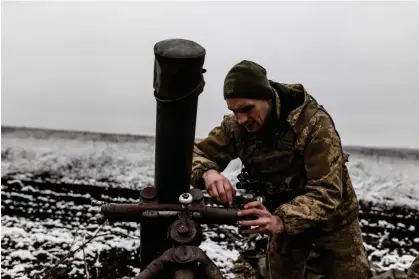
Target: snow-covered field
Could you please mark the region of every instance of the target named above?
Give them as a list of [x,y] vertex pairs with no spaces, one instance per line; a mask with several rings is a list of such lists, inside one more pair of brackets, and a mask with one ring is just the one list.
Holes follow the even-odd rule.
[[[91,198],[117,202],[135,202],[139,190],[143,187],[152,185],[154,173],[154,138],[45,131],[21,129],[2,129],[2,199],[1,248],[2,278],[34,278],[59,261],[71,248],[76,249],[84,237],[88,238],[99,226],[94,220],[97,209],[89,205]],[[351,156],[348,165],[356,191],[361,202],[361,222],[366,246],[375,271],[379,272],[392,268],[405,269],[419,250],[419,152],[400,151],[390,155],[368,149],[347,149]],[[85,278],[85,258],[91,278],[113,278],[124,275],[132,276],[138,272],[139,225],[131,223],[117,223],[105,227],[93,241],[61,265],[54,274],[55,278]],[[237,278],[242,271],[238,270],[239,249],[244,242],[234,226],[204,226],[204,241],[201,246],[229,278]],[[240,167],[240,161],[233,161],[223,173],[234,182]],[[77,185],[93,185],[87,187]]]

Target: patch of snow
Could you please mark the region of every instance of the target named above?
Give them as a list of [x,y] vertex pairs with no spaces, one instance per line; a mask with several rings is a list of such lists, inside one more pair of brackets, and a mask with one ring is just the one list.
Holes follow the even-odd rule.
[[[98,225],[90,224],[90,227],[83,227],[78,223],[74,222],[73,226],[68,227],[60,224],[60,220],[53,220],[49,219],[37,222],[34,222],[22,217],[14,217],[3,215],[1,225],[1,235],[2,243],[6,243],[10,250],[5,250],[2,244],[2,270],[14,278],[27,274],[26,270],[33,269],[35,263],[39,261],[37,257],[47,255],[49,263],[55,263],[60,259],[71,249],[72,251],[78,248],[82,243],[82,235],[86,235],[88,240],[87,229],[93,230],[97,229]],[[108,250],[112,248],[120,248],[128,251],[132,251],[139,248],[140,244],[139,235],[139,228],[137,224],[130,224],[134,231],[129,231],[120,227],[106,225],[97,235],[105,234],[96,238],[85,246],[85,251],[87,259],[96,257],[103,250]],[[71,258],[70,258],[74,267],[72,272],[80,272],[82,276],[84,259],[81,249]],[[56,226],[51,228],[51,224]]]
[[104,186],[109,186],[111,181],[115,186],[121,187],[134,188],[147,186],[154,183],[154,143],[149,140],[134,142],[113,142],[73,139],[64,140],[57,138],[34,139],[30,137],[17,138],[12,134],[4,134],[2,138],[2,175],[10,173],[19,173],[15,179],[29,179],[33,176],[47,174],[51,177],[45,179],[55,182],[78,184],[90,184]]
[[[34,260],[36,259],[32,254],[30,251],[26,250],[15,250],[11,252],[10,252],[9,256],[12,258],[17,258],[21,260]],[[20,243],[22,243],[21,241]]]
[[380,261],[374,263],[378,268],[382,270],[391,269],[405,270],[410,267],[415,257],[411,255],[404,255],[400,256],[395,254],[388,254],[388,251],[384,250],[385,251],[380,251],[383,253],[376,253],[376,255],[380,254]]
[[388,221],[383,220],[379,220],[378,223],[379,226],[382,227],[388,228],[391,229],[395,229],[395,226],[393,224],[386,222]]
[[419,208],[419,189],[417,186],[419,183],[419,161],[414,159],[403,159],[388,157],[382,157],[370,156],[359,154],[354,154],[349,158],[348,168],[357,194],[359,199],[379,203],[399,205],[407,205],[412,207]]
[[208,238],[201,243],[200,247],[207,255],[217,266],[222,273],[226,274],[225,278],[234,278],[228,276],[232,276],[228,273],[233,267],[233,261],[237,260],[239,256],[239,252],[236,250],[229,249],[227,246],[220,243],[214,242]]
[[[121,142],[115,141],[103,141],[90,139],[84,140],[82,136],[78,137],[63,139],[51,137],[39,138],[35,140],[31,137],[17,137],[18,133],[6,133],[2,138],[2,174],[17,173],[16,179],[22,179],[41,174],[46,174],[50,176],[47,180],[77,184],[90,184],[103,186],[139,188],[154,184],[154,139],[144,139],[136,141]],[[370,201],[387,204],[407,205],[419,208],[419,171],[419,160],[410,157],[405,158],[371,155],[354,152],[349,157],[348,167],[355,190],[360,200]],[[242,166],[240,159],[236,159],[231,162],[222,173],[235,185]]]
[[[93,140],[48,138],[35,140],[30,137],[17,138],[6,133],[2,138],[2,175],[16,173],[15,179],[31,179],[38,175],[47,175],[46,181],[77,184],[90,184],[98,186],[139,189],[154,183],[154,142],[149,140],[125,142],[110,142]],[[7,242],[13,249],[3,250],[2,244],[2,269],[13,278],[28,278],[24,270],[33,268],[36,257],[47,255],[49,263],[55,262],[65,254],[73,243],[75,249],[81,242],[81,235],[98,227],[94,224],[87,224],[76,234],[76,230],[80,225],[75,216],[70,223],[50,219],[33,221],[21,217],[12,217],[2,214],[1,231],[2,242]],[[361,200],[390,205],[406,205],[419,208],[419,161],[411,158],[404,159],[353,153],[349,159],[348,167],[357,196]],[[85,247],[86,257],[96,259],[100,251],[108,250],[114,247],[132,251],[139,248],[139,230],[137,224],[125,224],[130,230],[119,227],[107,226],[103,231],[112,235],[99,237]],[[238,250],[245,243],[236,240],[232,247],[227,245],[226,234],[213,230],[204,230],[205,239],[200,246],[207,254],[225,272],[231,269],[239,255]],[[368,234],[380,240],[377,247],[365,244],[366,249],[371,252],[369,257],[379,258],[376,269],[405,268],[414,260],[412,255],[399,255],[380,249],[383,239],[387,239],[389,234]],[[240,160],[236,158],[222,173],[235,185],[242,166]],[[22,193],[2,193],[7,199],[13,196],[25,199],[28,205],[32,205],[34,198],[26,193],[38,191],[30,185],[22,188]],[[83,256],[81,250],[74,255],[74,266],[69,273],[83,276]],[[82,205],[76,205],[72,202],[58,201],[56,207],[60,210],[69,207],[79,211],[86,210]],[[41,190],[45,193],[56,197],[67,196],[90,198],[88,194],[83,195],[75,193],[59,193],[48,190]],[[362,220],[362,224],[372,227],[383,226],[389,229],[394,229],[396,224],[391,224],[385,221],[374,223]],[[237,227],[224,227],[231,232],[237,232]],[[401,224],[397,224],[398,229],[407,229]],[[416,227],[410,226],[407,230],[414,231]],[[419,238],[413,238],[414,243],[419,242]],[[37,272],[32,272],[30,277],[35,277]],[[116,233],[128,234],[130,238]],[[98,209],[91,208],[93,214]],[[131,269],[139,271],[137,266]],[[7,200],[1,202],[7,204]]]

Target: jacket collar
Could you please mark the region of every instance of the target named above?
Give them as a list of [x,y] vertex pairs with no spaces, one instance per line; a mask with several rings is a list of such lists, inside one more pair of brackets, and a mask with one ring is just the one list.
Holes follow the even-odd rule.
[[[303,86],[302,84],[278,84],[284,87],[288,90],[290,94],[304,94],[304,100],[302,104],[294,109],[290,112],[286,119],[286,121],[290,124],[294,131],[296,131],[295,126],[297,121],[301,114],[303,109],[308,102],[310,101],[311,97]],[[278,90],[274,88],[275,101],[276,117],[277,120],[280,121],[281,106],[281,102],[280,97],[277,91]]]

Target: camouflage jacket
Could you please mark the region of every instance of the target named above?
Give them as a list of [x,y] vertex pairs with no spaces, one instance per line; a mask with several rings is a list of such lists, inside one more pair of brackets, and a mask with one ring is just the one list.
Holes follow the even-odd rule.
[[[255,179],[261,179],[278,185],[282,184],[292,190],[301,186],[301,179],[305,179],[301,190],[288,202],[274,209],[273,213],[282,218],[286,232],[290,234],[300,233],[310,228],[318,227],[322,230],[329,231],[356,218],[358,213],[358,201],[355,193],[345,164],[348,158],[347,154],[343,152],[340,139],[330,115],[309,95],[301,84],[281,84],[271,81],[271,85],[275,88],[277,96],[276,100],[277,130],[273,129],[271,133],[260,135],[247,133],[237,122],[234,115],[225,115],[221,125],[211,130],[207,138],[195,143],[193,156],[191,182],[194,187],[204,189],[204,183],[202,177],[203,173],[210,169],[214,169],[220,172],[224,170],[231,160],[239,158]],[[294,177],[300,177],[296,184]]]
[[412,263],[407,272],[407,279],[419,279],[419,254],[418,254]]

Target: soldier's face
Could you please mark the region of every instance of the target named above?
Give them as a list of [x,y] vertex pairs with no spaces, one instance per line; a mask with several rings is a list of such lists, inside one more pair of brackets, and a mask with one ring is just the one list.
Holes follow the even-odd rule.
[[228,109],[232,111],[240,125],[242,125],[248,132],[255,133],[261,130],[264,125],[269,114],[271,109],[271,100],[259,100],[239,98],[229,98],[225,101],[227,102]]

